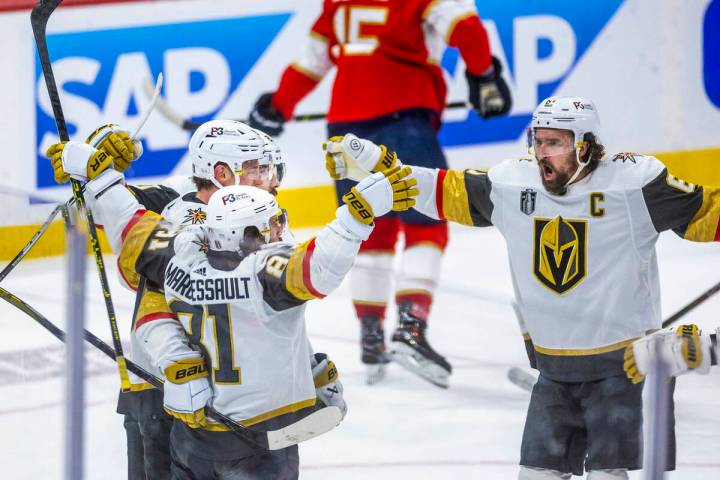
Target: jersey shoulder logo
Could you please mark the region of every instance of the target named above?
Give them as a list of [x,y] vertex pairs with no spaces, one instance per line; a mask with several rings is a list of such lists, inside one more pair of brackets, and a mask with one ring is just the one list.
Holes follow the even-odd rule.
[[196,209],[188,208],[182,224],[193,224],[191,225],[201,224],[205,223],[206,217],[206,213],[200,206]]
[[637,161],[635,157],[639,155],[637,153],[627,152],[622,152],[613,156],[611,160],[614,162],[617,161],[622,161],[620,162],[624,163],[627,161],[632,163],[637,165]]
[[563,295],[579,284],[587,276],[587,240],[588,220],[566,219],[559,216],[553,219],[545,218],[534,218],[533,274],[548,289],[559,295]]

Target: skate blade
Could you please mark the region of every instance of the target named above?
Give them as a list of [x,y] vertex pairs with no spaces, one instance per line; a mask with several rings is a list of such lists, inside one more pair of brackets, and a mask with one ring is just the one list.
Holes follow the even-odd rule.
[[390,353],[391,359],[406,369],[433,384],[441,388],[449,388],[449,372],[435,363],[427,359],[410,347],[402,343],[393,343],[393,347]]
[[517,367],[512,367],[507,371],[507,376],[511,383],[512,383],[524,390],[528,392],[532,392],[534,386],[537,380],[537,376],[532,373]]
[[373,385],[382,381],[385,377],[385,364],[374,364],[372,365],[366,365],[366,369],[365,382],[368,385]]

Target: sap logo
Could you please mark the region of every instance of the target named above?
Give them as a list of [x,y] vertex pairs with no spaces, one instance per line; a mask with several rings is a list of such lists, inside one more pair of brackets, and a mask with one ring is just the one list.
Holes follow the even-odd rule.
[[703,72],[705,90],[712,103],[718,108],[720,108],[720,51],[717,46],[720,45],[720,0],[713,0],[707,8],[703,22],[704,37],[703,54],[704,65]]
[[[149,107],[150,100],[141,87],[145,79],[154,79],[161,71],[166,79],[162,95],[183,115],[202,121],[210,119],[222,108],[230,93],[236,89],[289,18],[289,14],[269,15],[218,20],[47,35],[54,71],[71,139],[82,140],[98,126],[107,123],[117,123],[132,130]],[[174,127],[154,114],[140,135],[145,149],[143,160],[134,164],[128,176],[142,177],[164,176],[171,172],[186,150],[190,135]],[[36,123],[37,187],[54,185],[52,169],[43,155],[48,146],[58,141],[52,110],[46,91],[39,63],[36,56]]]
[[[579,2],[575,0],[557,0],[553,2],[538,0],[528,0],[521,2],[484,2],[476,0],[477,9],[488,32],[494,55],[498,56],[506,68],[504,73],[510,84],[514,103],[511,115],[485,122],[473,112],[461,121],[446,120],[440,133],[441,142],[446,146],[452,146],[518,140],[530,123],[532,112],[542,99],[553,95],[577,64],[621,5],[622,0],[608,0],[601,2]],[[465,91],[463,69],[456,50],[449,48],[441,64],[451,77],[450,88],[451,92],[455,89]],[[572,94],[592,96],[592,92],[576,92]]]

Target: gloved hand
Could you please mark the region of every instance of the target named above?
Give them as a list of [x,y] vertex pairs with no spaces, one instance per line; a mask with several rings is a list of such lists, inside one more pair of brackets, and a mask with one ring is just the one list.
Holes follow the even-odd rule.
[[499,60],[493,56],[492,61],[493,66],[492,71],[483,75],[474,75],[466,70],[465,74],[468,83],[469,91],[469,101],[480,116],[485,119],[497,116],[503,115],[509,112],[512,106],[512,98],[507,84],[501,75],[502,71],[502,66]]
[[334,136],[323,143],[323,148],[326,153],[326,169],[333,179],[338,180],[348,178],[356,181],[360,181],[372,173],[388,169],[401,165],[396,153],[383,145],[377,145],[370,140],[362,139],[348,132],[345,136]]
[[108,168],[112,166],[114,160],[112,156],[85,143],[73,141],[52,144],[45,154],[50,160],[53,168],[55,181],[60,184],[68,181],[71,177],[81,181],[93,179]]
[[114,124],[108,124],[100,127],[90,134],[86,140],[86,143],[96,148],[105,152],[113,157],[114,161],[113,167],[118,171],[122,173],[129,167],[131,162],[137,160],[143,153],[142,143],[138,140],[132,140],[129,133],[118,126]]
[[391,169],[375,173],[364,179],[343,196],[343,200],[348,207],[349,212],[356,220],[367,225],[371,225],[376,217],[384,215],[390,211],[404,211],[415,205],[415,197],[420,193],[416,186],[418,181],[410,176],[412,172],[410,167],[401,167],[397,166]]
[[696,325],[680,325],[682,326],[664,329],[638,339],[626,348],[624,356],[624,369],[629,379],[636,384],[642,382],[645,376],[652,371],[654,364],[654,357],[657,353],[668,368],[670,376],[678,376],[690,370],[694,370],[701,374],[708,374],[711,363],[711,341],[709,335],[703,335]]
[[259,97],[249,115],[247,124],[252,127],[260,130],[273,137],[280,135],[283,131],[283,127],[286,120],[283,116],[272,104],[272,99],[273,93],[267,92]]
[[163,401],[165,411],[170,415],[180,420],[192,428],[199,428],[207,425],[204,409],[213,394],[208,378],[208,373],[203,360],[199,352],[189,352],[181,357],[165,361],[162,367],[166,380],[163,389],[164,394]]
[[342,384],[339,380],[339,374],[335,366],[334,362],[328,359],[327,355],[323,353],[315,353],[312,362],[312,370],[317,397],[327,406],[337,406],[341,410],[343,419],[347,411],[347,406],[343,396],[343,388]]

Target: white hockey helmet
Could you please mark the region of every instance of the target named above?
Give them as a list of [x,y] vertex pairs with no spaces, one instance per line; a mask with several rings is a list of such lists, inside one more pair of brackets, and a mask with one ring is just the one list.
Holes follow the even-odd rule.
[[[259,164],[266,159],[265,146],[265,140],[256,130],[241,122],[233,120],[213,120],[203,124],[196,130],[191,138],[189,145],[194,177],[210,180],[219,188],[223,186],[215,179],[214,168],[219,163],[224,163],[235,173],[235,185],[240,184],[240,178],[243,173],[251,173],[260,176]],[[249,167],[255,169],[253,172],[248,172]]]
[[270,242],[271,226],[273,221],[282,213],[273,195],[261,189],[252,186],[234,185],[220,188],[212,194],[208,202],[206,226],[208,230],[209,249],[217,251],[241,251],[245,237],[246,229],[254,226],[263,237],[266,243]]
[[530,134],[533,135],[535,128],[543,128],[560,129],[572,131],[574,135],[574,144],[576,149],[581,148],[585,133],[593,133],[598,139],[600,123],[596,107],[591,100],[580,97],[564,96],[562,97],[550,97],[542,101],[533,113]]
[[[543,100],[533,113],[531,126],[528,131],[528,148],[531,153],[535,155],[535,129],[540,128],[559,129],[571,131],[574,137],[573,147],[578,166],[574,173],[565,184],[565,188],[576,180],[584,169],[590,164],[591,156],[583,160],[580,156],[580,150],[583,146],[585,134],[590,133],[594,134],[595,138],[599,143],[599,132],[600,122],[596,107],[592,101],[581,97],[567,96],[560,97],[550,97]],[[558,154],[571,152],[572,150],[565,152],[558,152]]]

